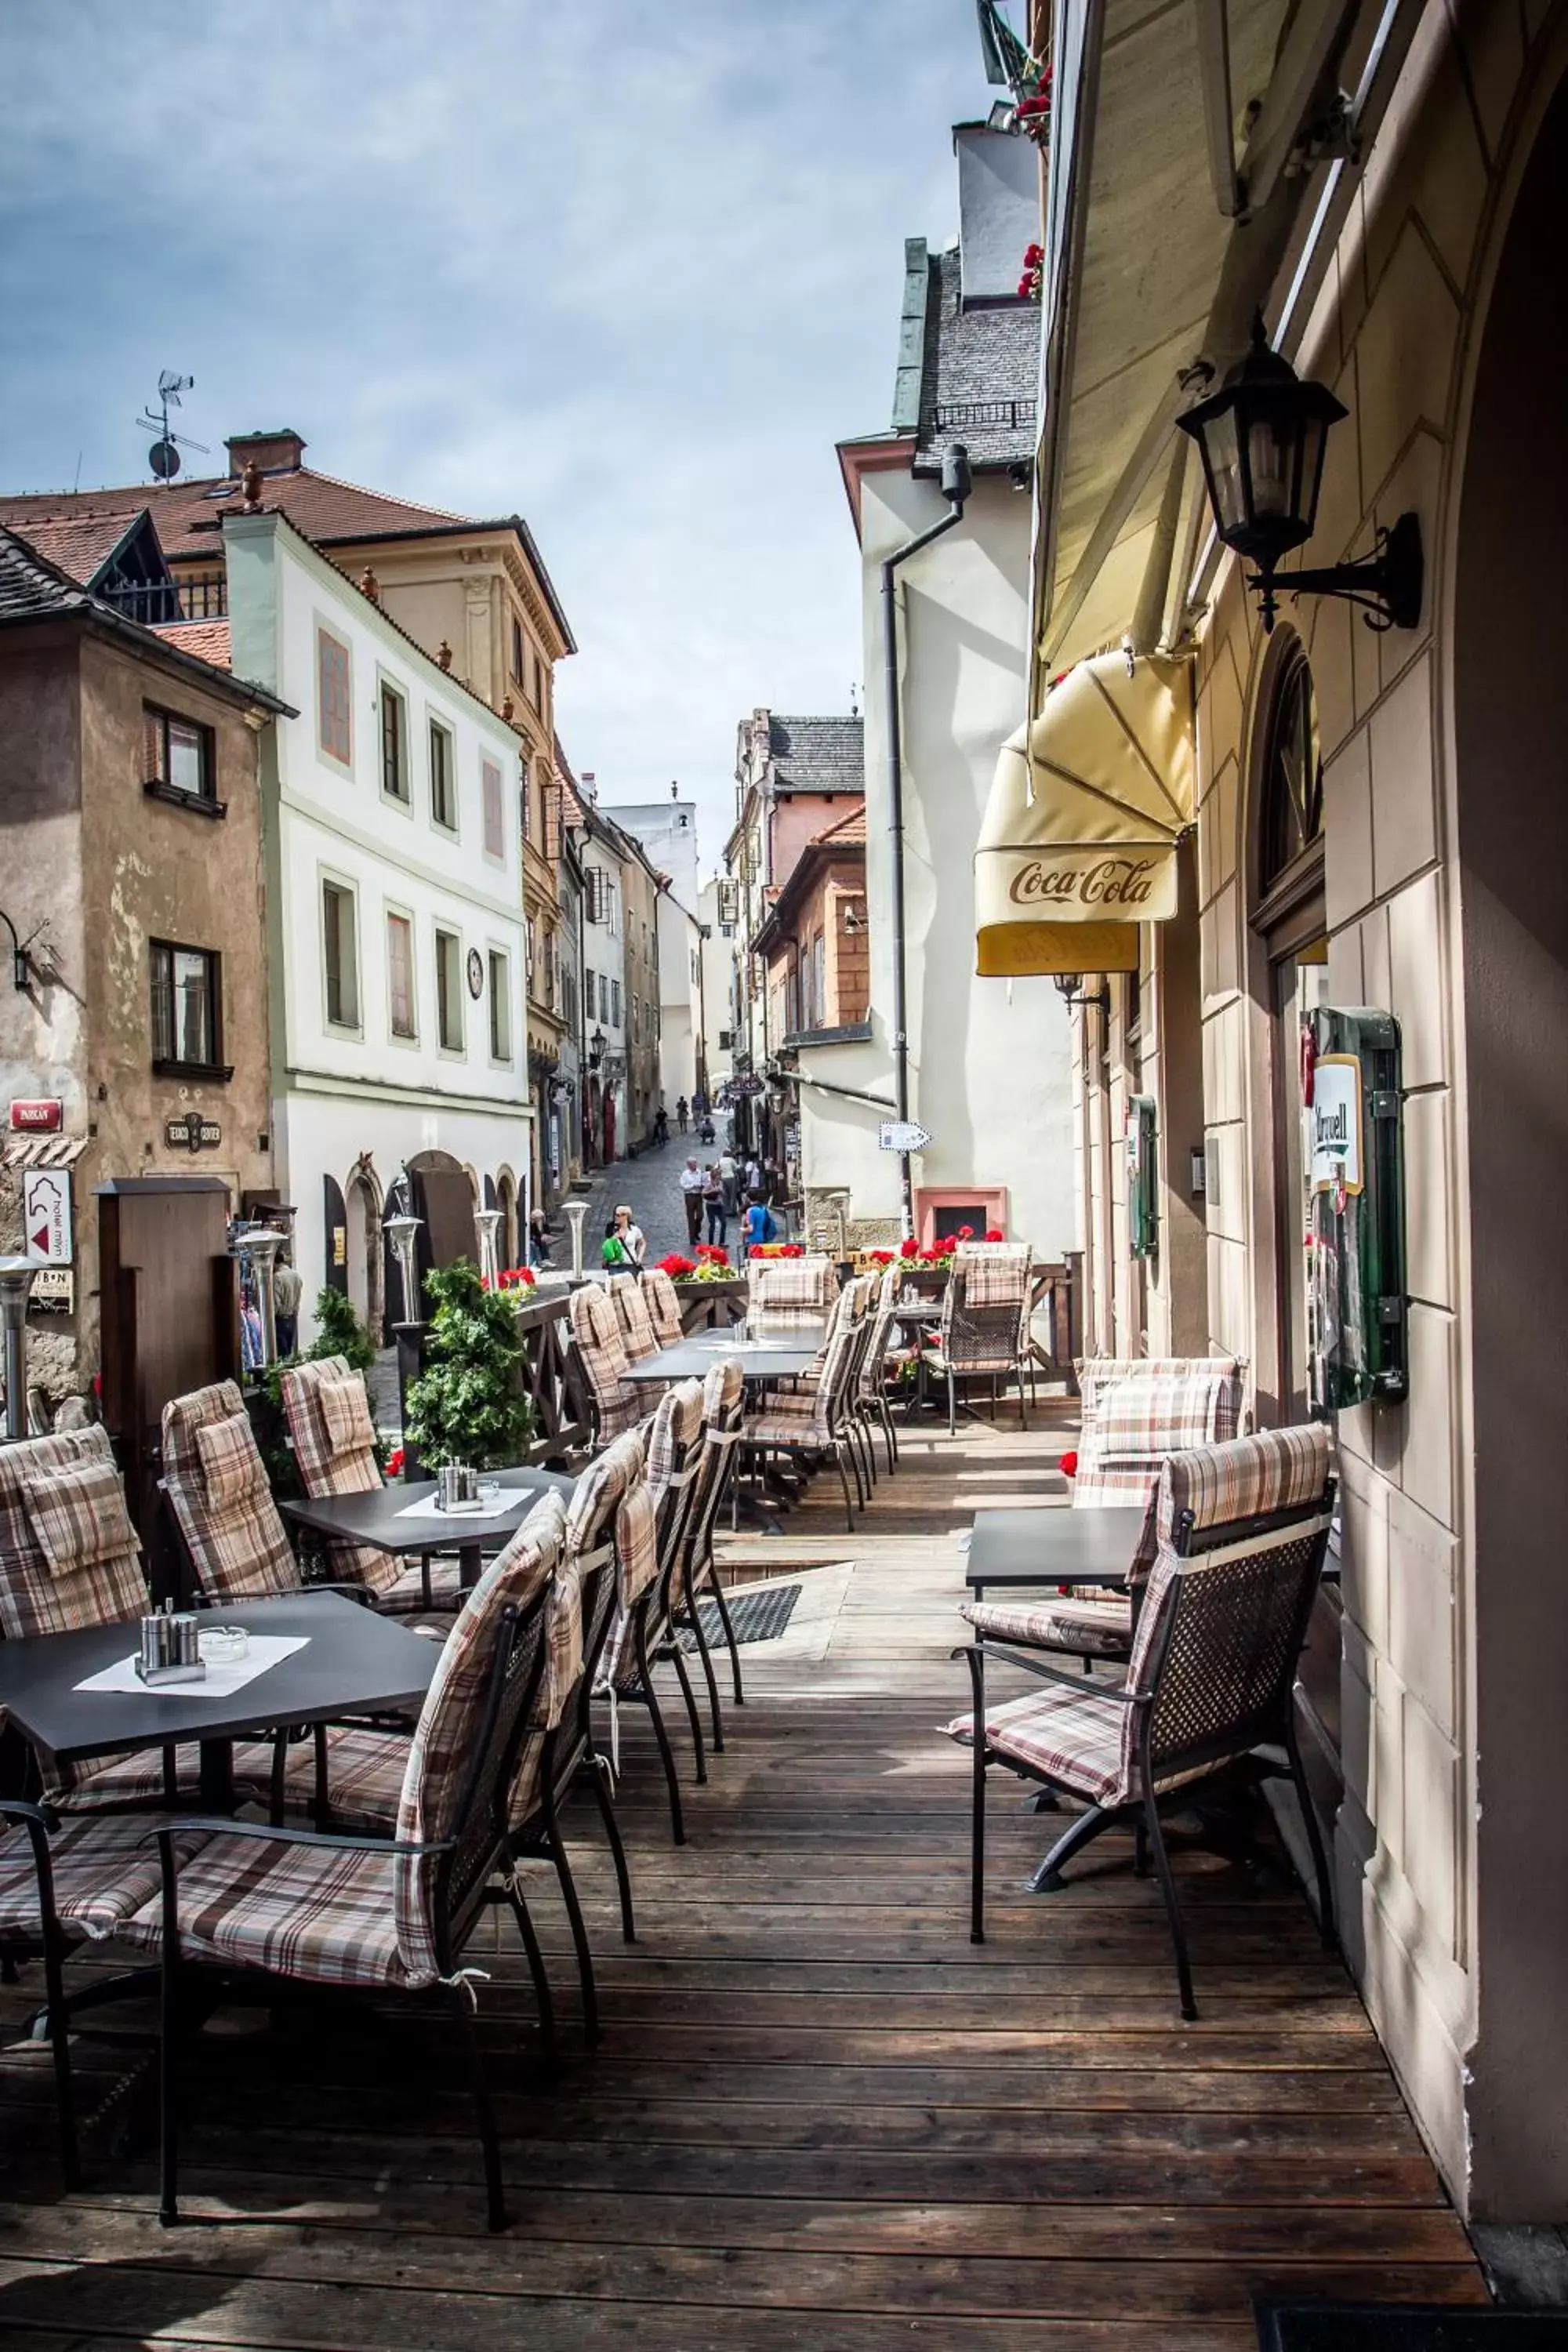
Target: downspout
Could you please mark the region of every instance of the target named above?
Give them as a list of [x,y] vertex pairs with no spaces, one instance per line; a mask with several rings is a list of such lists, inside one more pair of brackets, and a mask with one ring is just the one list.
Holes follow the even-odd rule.
[[[959,523],[973,484],[965,445],[952,442],[942,456],[941,488],[949,503],[947,514],[898,548],[881,563],[881,599],[888,742],[889,820],[892,858],[893,1042],[896,1118],[901,1123],[909,1120],[909,1061],[900,703],[899,680],[896,576],[899,567]],[[900,1222],[903,1237],[913,1236],[911,1155],[900,1154]]]

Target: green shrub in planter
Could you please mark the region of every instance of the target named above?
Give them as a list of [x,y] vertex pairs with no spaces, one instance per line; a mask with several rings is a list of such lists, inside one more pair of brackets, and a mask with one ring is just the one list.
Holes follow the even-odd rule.
[[407,1391],[405,1434],[430,1471],[455,1463],[484,1470],[518,1463],[532,1430],[532,1413],[518,1378],[524,1349],[517,1330],[515,1304],[506,1293],[486,1288],[473,1263],[464,1260],[425,1276],[425,1294],[433,1309],[424,1342],[424,1370]]

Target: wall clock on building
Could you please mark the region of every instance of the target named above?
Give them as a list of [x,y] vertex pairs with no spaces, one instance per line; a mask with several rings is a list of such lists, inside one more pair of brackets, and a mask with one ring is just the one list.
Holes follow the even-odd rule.
[[477,948],[469,948],[467,960],[467,977],[468,991],[472,999],[477,1001],[482,994],[484,977],[483,961]]

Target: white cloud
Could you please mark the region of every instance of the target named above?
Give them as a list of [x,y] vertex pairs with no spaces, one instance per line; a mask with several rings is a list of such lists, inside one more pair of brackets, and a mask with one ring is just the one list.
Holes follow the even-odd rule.
[[0,150],[0,390],[9,425],[5,488],[135,479],[145,446],[131,422],[165,365],[195,374],[182,422],[216,451],[226,432],[289,422],[325,470],[460,510],[527,514],[583,649],[560,673],[559,712],[570,755],[627,800],[678,778],[700,797],[705,856],[728,824],[734,721],[752,707],[840,709],[861,667],[857,557],[832,443],[888,420],[905,235],[945,236],[954,215],[949,122],[985,107],[972,0],[685,0],[657,13],[622,0],[563,7],[537,0],[170,0],[133,12],[118,0],[7,0],[0,22],[8,136]]

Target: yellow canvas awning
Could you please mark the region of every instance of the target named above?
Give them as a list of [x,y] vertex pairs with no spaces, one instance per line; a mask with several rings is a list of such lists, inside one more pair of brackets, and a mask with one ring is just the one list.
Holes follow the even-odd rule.
[[1118,652],[1078,663],[1049,692],[1037,717],[1011,739],[1000,754],[975,856],[977,970],[982,975],[1131,971],[1139,966],[1138,924],[1169,919],[1177,912],[1176,844],[1194,816],[1194,761],[1192,684],[1189,663],[1152,656],[1129,660]]

